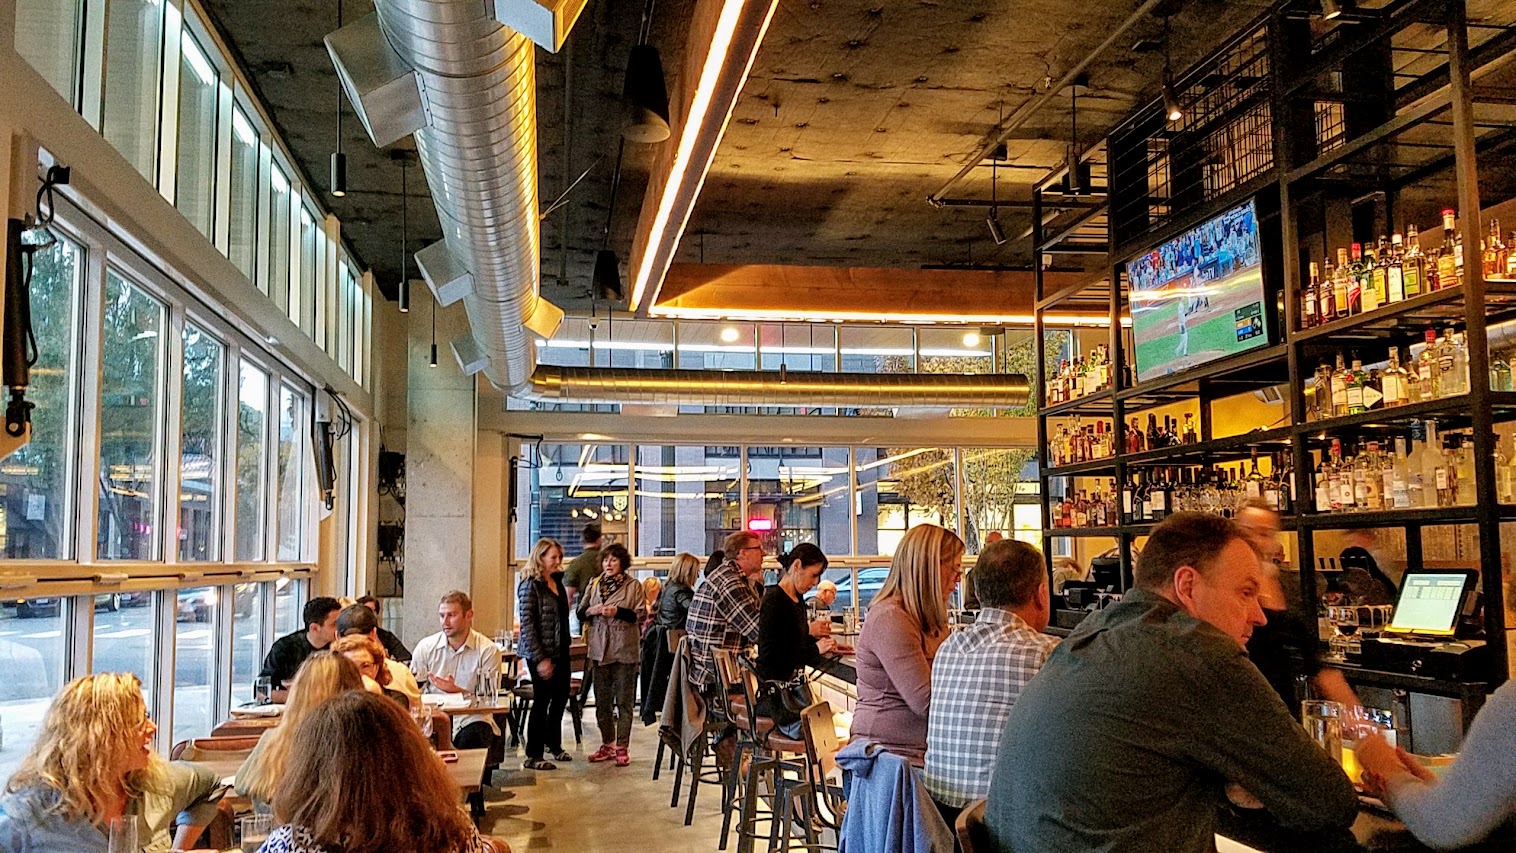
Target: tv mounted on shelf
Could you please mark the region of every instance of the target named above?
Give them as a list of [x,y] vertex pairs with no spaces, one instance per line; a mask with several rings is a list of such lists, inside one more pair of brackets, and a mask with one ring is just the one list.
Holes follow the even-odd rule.
[[1190,369],[1268,343],[1266,300],[1256,202],[1251,200],[1131,259],[1127,264],[1136,374],[1139,382]]

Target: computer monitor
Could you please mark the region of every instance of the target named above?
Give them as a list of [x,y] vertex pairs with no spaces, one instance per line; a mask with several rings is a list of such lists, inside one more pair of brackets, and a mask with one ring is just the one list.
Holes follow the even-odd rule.
[[1399,598],[1387,630],[1393,633],[1453,637],[1468,597],[1474,590],[1478,575],[1473,570],[1451,569],[1435,570],[1421,569],[1406,572],[1402,582]]

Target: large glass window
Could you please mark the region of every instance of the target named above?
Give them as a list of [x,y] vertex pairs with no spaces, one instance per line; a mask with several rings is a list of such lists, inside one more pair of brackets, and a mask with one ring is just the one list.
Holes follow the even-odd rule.
[[857,448],[856,453],[857,496],[855,502],[858,536],[859,554],[891,554],[908,528],[923,523],[937,524],[957,531],[957,519],[954,453],[951,448]]
[[309,210],[302,207],[300,214],[300,244],[298,288],[291,296],[289,316],[301,329],[314,338],[315,333],[314,314],[314,305],[317,283],[318,251],[317,247],[320,230],[318,222]]
[[304,605],[303,582],[281,577],[275,584],[275,632],[280,636],[305,628],[301,625],[302,609]]
[[164,14],[167,4],[159,0],[113,0],[107,6],[105,68],[102,133],[143,176],[156,183],[156,165],[158,149],[158,125]]
[[15,9],[15,49],[73,106],[75,102],[76,75],[80,60],[79,53],[80,17],[84,5],[78,0],[18,0]]
[[591,522],[600,524],[609,541],[627,542],[629,512],[627,475],[628,471],[627,447],[622,445],[542,444],[536,464],[539,501],[534,538],[544,536],[553,538],[564,544],[570,558],[580,551],[582,527]]
[[92,673],[115,672],[131,672],[139,677],[150,704],[153,689],[154,663],[156,655],[155,604],[158,596],[173,597],[172,590],[158,593],[142,592],[121,595],[119,608],[113,611],[97,608],[94,616],[91,669]]
[[917,331],[920,360],[920,372],[944,374],[979,374],[994,372],[994,366],[992,336],[983,335],[976,329],[924,328]]
[[236,464],[235,559],[240,561],[263,560],[265,551],[266,481],[265,451],[268,417],[268,374],[251,364],[243,361],[239,370]]
[[180,561],[211,561],[220,559],[222,503],[221,476],[223,423],[222,419],[224,346],[193,324],[186,324],[184,335],[184,379],[182,399],[182,430],[178,551]]
[[291,192],[289,179],[281,168],[275,164],[271,176],[272,191],[270,196],[269,227],[269,262],[264,290],[279,309],[288,312],[290,303]]
[[[962,452],[962,490],[966,528],[964,538],[971,554],[977,554],[989,533],[997,531],[1006,537],[1024,538],[1025,511],[1018,514],[1018,502],[1036,500],[1038,484],[1032,448],[964,448]],[[1032,544],[1039,544],[1041,531],[1038,525],[1037,538]]]
[[174,705],[172,739],[174,743],[191,738],[208,736],[213,725],[214,649],[214,617],[221,588],[212,586],[178,589],[176,607]]
[[71,503],[76,432],[78,341],[78,295],[82,286],[83,251],[71,241],[61,240],[51,248],[34,254],[31,287],[31,311],[38,350],[26,399],[33,404],[31,442],[0,462],[0,539],[5,557],[21,559],[57,559],[70,557]]
[[232,123],[228,258],[251,280],[256,280],[255,269],[260,144],[258,134],[240,107],[233,107]]
[[638,446],[634,473],[636,484],[637,546],[638,556],[669,556],[681,552],[689,552],[703,557],[719,547],[726,533],[736,529],[740,522],[739,459],[722,450],[712,456],[704,446]]
[[218,73],[190,33],[186,31],[182,35],[179,98],[176,188],[176,206],[204,235],[212,236],[215,189],[218,91]]
[[0,778],[9,778],[34,742],[51,699],[62,686],[68,647],[66,626],[72,598],[35,599],[0,611],[0,669],[7,673],[0,681]]
[[156,560],[161,558],[160,511],[161,504],[165,309],[161,302],[133,285],[112,269],[106,275],[106,295],[103,321],[100,458],[100,495],[96,552],[100,559]]
[[748,447],[748,502],[746,526],[761,536],[769,553],[782,553],[802,542],[814,543],[829,555],[843,555],[851,552],[849,457],[848,448],[777,447]]
[[252,702],[253,683],[261,667],[263,652],[262,634],[265,584],[255,583],[241,583],[234,586],[234,596],[231,701],[233,706]]
[[758,328],[762,370],[778,370],[783,367],[789,370],[835,372],[837,368],[836,331],[834,326],[816,323],[802,324],[761,324]]
[[843,372],[858,373],[906,373],[914,371],[915,334],[911,328],[845,325],[838,330]]
[[278,544],[277,559],[281,561],[299,560],[303,557],[302,536],[306,511],[305,492],[305,452],[306,402],[303,396],[287,385],[281,387],[279,396],[277,498],[277,526]]

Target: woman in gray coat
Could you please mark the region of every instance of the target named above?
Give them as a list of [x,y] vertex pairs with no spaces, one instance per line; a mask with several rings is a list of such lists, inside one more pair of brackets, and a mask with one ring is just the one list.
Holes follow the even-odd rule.
[[597,720],[603,745],[587,759],[592,762],[615,760],[617,766],[628,766],[628,751],[639,664],[639,623],[647,607],[643,586],[628,575],[632,558],[624,545],[614,544],[601,551],[603,573],[592,581],[587,591],[578,601],[577,614],[585,629],[588,665],[592,668]]

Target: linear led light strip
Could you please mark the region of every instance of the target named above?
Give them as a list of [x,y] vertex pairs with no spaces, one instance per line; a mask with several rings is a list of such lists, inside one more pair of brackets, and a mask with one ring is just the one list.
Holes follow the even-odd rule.
[[[665,185],[635,277],[628,309],[636,312],[653,276],[655,266],[664,266],[660,258],[672,255],[673,248],[681,239],[694,205],[688,205],[681,215],[672,241],[664,239],[673,215],[673,208],[693,167],[694,149],[703,133],[718,82],[722,75],[746,2],[742,0],[726,0],[723,5],[691,104],[690,112],[680,129],[679,145],[673,161],[669,180]],[[747,78],[777,5],[777,0],[760,0],[768,5],[761,28],[745,61],[741,79]],[[718,146],[713,142],[695,177],[696,183],[693,198],[698,198]],[[722,114],[716,142],[723,136],[736,101],[735,96]]]
[[[963,315],[886,313],[855,311],[834,311],[816,312],[788,309],[707,309],[657,305],[649,307],[649,316],[676,319],[771,322],[797,322],[840,323],[846,322],[893,323],[920,325],[1032,325],[1036,319],[1030,314]],[[1105,315],[1083,314],[1046,314],[1043,319],[1044,325],[1057,327],[1074,326],[1109,327],[1109,318]],[[1122,316],[1121,325],[1130,326],[1130,319]]]

